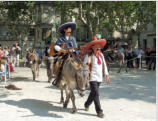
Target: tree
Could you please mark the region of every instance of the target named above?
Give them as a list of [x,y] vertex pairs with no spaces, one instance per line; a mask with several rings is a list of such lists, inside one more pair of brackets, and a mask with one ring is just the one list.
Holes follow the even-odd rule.
[[1,16],[0,17],[4,19],[1,20],[4,20],[3,23],[8,26],[9,26],[9,30],[11,34],[13,34],[16,38],[16,40],[22,36],[22,35],[27,34],[30,29],[30,26],[33,22],[34,21],[32,17],[34,11],[33,7],[34,9],[35,2],[8,2],[4,1],[6,2],[0,2],[1,14],[0,14]]
[[[65,17],[66,16],[72,17],[73,16],[79,20],[83,25],[87,27],[89,38],[89,40],[92,40],[92,36],[96,34],[103,23],[108,19],[108,14],[106,14],[111,12],[111,10],[110,10],[112,2],[102,2],[90,1],[86,2],[80,1],[74,1],[72,2],[57,2],[56,6],[59,11],[63,12],[63,8],[64,10]],[[63,6],[65,7],[60,7]]]
[[[61,20],[66,20],[65,16],[67,17],[71,17],[73,16],[79,20],[85,27],[86,25],[89,35],[89,40],[91,40],[93,35],[94,35],[98,32],[100,28],[104,27],[109,31],[112,33],[115,30],[120,32],[123,34],[127,34],[135,25],[137,26],[141,23],[141,27],[149,22],[146,22],[150,19],[151,21],[155,23],[156,9],[156,2],[146,1],[147,2],[141,1],[125,1],[127,2],[119,1],[111,2],[103,1],[105,2],[91,1],[86,2],[84,1],[74,1],[72,2],[56,2],[56,9],[62,13],[63,14],[61,14],[64,19]],[[143,12],[146,10],[148,12]]]
[[146,25],[150,23],[151,23],[156,26],[156,1],[148,1],[146,2],[139,2],[135,3],[136,8],[135,17],[136,29],[136,33],[138,37],[138,45],[140,45],[140,33],[146,29]]

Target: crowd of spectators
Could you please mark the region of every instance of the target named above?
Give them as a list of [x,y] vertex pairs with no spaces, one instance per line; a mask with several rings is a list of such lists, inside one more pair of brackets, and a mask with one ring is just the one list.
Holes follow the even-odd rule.
[[8,76],[8,70],[10,70],[10,72],[14,71],[14,67],[17,66],[19,66],[19,58],[21,50],[21,49],[18,44],[19,43],[17,43],[13,44],[14,45],[10,48],[7,46],[1,46],[0,44],[0,79],[3,80],[4,80],[4,76],[7,74]]
[[143,50],[141,46],[138,46],[138,48],[134,49],[130,46],[126,46],[124,47],[120,45],[117,46],[113,49],[109,47],[108,46],[108,50],[112,50],[110,51],[109,52],[109,56],[112,61],[114,61],[114,58],[112,53],[114,53],[113,50],[117,50],[120,53],[124,53],[125,59],[126,61],[127,59],[127,67],[130,68],[137,68],[142,67],[142,60],[145,60],[146,62],[146,66],[148,70],[152,70],[151,69],[155,70],[156,66],[156,48],[152,47],[154,48],[148,48],[145,50]]

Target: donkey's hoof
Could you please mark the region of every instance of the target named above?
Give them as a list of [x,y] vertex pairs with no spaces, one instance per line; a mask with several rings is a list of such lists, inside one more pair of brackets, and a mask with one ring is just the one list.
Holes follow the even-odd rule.
[[74,114],[77,113],[77,109],[73,109],[72,113]]
[[63,104],[63,108],[67,108],[67,104]]

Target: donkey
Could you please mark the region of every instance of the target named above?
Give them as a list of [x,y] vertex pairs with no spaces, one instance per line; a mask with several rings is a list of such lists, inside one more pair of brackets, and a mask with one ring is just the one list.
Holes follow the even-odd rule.
[[[75,96],[73,90],[76,89],[77,89],[80,96],[84,96],[84,92],[88,83],[89,77],[89,71],[85,68],[83,68],[81,61],[80,61],[74,57],[70,57],[72,56],[69,54],[67,59],[66,59],[64,64],[63,67],[62,74],[62,78],[60,82],[59,87],[61,91],[61,96],[60,103],[63,103],[63,107],[66,108],[68,104],[70,97],[73,105],[73,113],[76,113],[77,111],[77,109],[75,103]],[[61,58],[59,57],[57,62],[55,63],[54,70],[54,75],[57,76],[57,74],[59,71],[59,65],[61,65]],[[66,93],[66,100],[64,101],[63,93],[64,89]]]
[[[114,54],[114,59],[113,63],[117,64],[118,66],[119,64],[119,68],[117,72],[117,73],[121,73],[120,72],[123,66],[125,66],[126,73],[127,71],[127,66],[125,65],[127,65],[124,60],[125,58],[125,57],[124,53],[120,53],[116,51],[114,51],[113,56]],[[112,63],[109,59],[109,53],[107,51],[103,51],[105,52],[103,53],[106,61],[107,62],[108,72],[110,69],[110,64]]]
[[31,68],[33,76],[33,80],[35,80],[39,75],[39,69],[41,65],[42,61],[43,60],[40,60],[38,55],[35,51],[34,49],[33,51],[29,51],[27,57],[28,63],[30,68]]

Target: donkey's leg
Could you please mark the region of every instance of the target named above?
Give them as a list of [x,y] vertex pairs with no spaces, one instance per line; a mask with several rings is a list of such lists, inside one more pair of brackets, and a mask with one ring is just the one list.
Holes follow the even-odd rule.
[[41,65],[37,64],[37,76],[39,76],[39,70],[40,66]]
[[127,62],[125,65],[125,71],[128,72]]
[[119,67],[119,69],[117,73],[120,73],[121,70],[123,65],[122,62],[120,62]]
[[122,68],[121,66],[120,66],[117,73],[121,73],[120,72]]
[[72,90],[70,91],[71,95],[71,98],[73,106],[73,113],[76,113],[77,111],[77,109],[75,103],[75,96]]
[[48,81],[49,83],[51,79],[50,76],[50,64],[49,60],[46,60],[46,65],[47,71]]
[[64,108],[67,108],[67,104],[68,105],[71,94],[70,93],[68,90],[69,89],[65,89],[66,95],[66,99],[63,105]]
[[125,69],[127,73],[128,71],[127,66],[125,66]]
[[49,78],[48,82],[52,82],[50,81],[52,80],[54,76],[53,75],[53,68],[54,70],[53,63],[55,61],[51,60],[50,62],[49,73]]
[[64,98],[63,93],[63,89],[61,89],[61,95],[60,104],[64,103]]
[[38,69],[38,65],[36,63],[34,67],[35,78],[37,78]]
[[33,79],[35,82],[35,73],[34,69],[32,69]]
[[34,65],[31,65],[31,69],[33,77],[33,82],[35,79],[35,70]]

